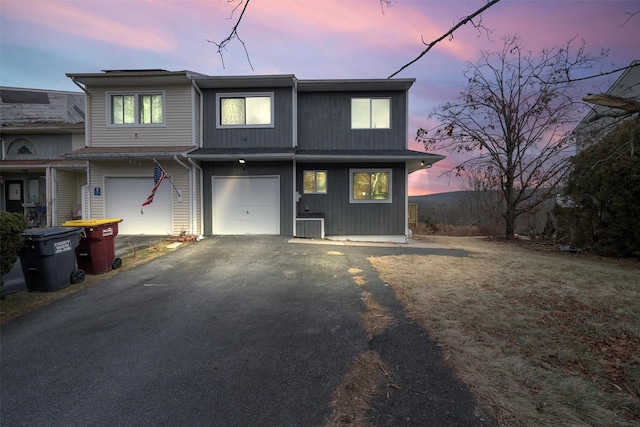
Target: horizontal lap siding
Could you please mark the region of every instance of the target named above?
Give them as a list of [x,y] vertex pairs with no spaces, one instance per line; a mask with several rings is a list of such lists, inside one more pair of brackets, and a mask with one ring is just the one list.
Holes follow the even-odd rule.
[[81,204],[81,185],[83,185],[86,179],[86,174],[74,172],[69,170],[55,169],[55,186],[56,192],[55,196],[56,216],[52,225],[59,226],[69,219],[75,207]]
[[[274,92],[273,128],[236,128],[216,129],[216,93],[227,94],[235,91],[207,89],[203,90],[204,98],[203,148],[269,148],[276,147],[289,148],[293,146],[292,123],[292,92],[290,88],[282,88],[270,89],[266,88],[256,92]],[[252,92],[243,90],[234,92],[247,93]]]
[[[302,194],[303,187],[302,175],[304,170],[327,170],[327,194],[303,194],[297,206],[297,212],[323,213],[325,220],[325,232],[326,236],[335,235],[405,235],[405,225],[405,164],[397,164],[381,166],[377,164],[320,164],[298,163],[297,170],[297,187]],[[392,168],[392,203],[350,203],[349,169],[366,169],[373,169],[386,168]]]
[[[407,145],[406,120],[407,114],[407,94],[401,90],[391,92],[303,92],[298,94],[298,144],[300,149],[313,150],[377,150],[406,149]],[[391,97],[391,129],[351,129],[351,97]]]
[[236,162],[203,162],[202,165],[204,175],[203,184],[203,196],[204,233],[208,235],[212,235],[212,176],[247,176],[276,175],[280,176],[280,234],[286,236],[293,236],[293,219],[292,215],[293,205],[292,197],[293,189],[293,169],[291,163],[285,162],[248,162],[243,166]]
[[[95,88],[91,90],[90,105],[91,135],[90,146],[97,147],[146,146],[191,146],[193,142],[193,122],[192,118],[193,110],[191,90],[191,86],[154,87],[141,87],[134,90],[128,87],[116,88]],[[164,125],[158,126],[133,125],[129,126],[108,126],[109,115],[107,95],[113,93],[131,93],[154,92],[164,92]]]
[[[91,218],[100,219],[105,217],[105,188],[106,178],[119,177],[153,177],[154,165],[151,160],[135,160],[132,165],[126,161],[90,162],[90,196]],[[169,159],[157,159],[168,175],[172,177],[174,186],[182,192],[182,201],[179,201],[176,192],[172,187],[173,225],[173,234],[177,234],[183,231],[190,232],[189,222],[190,212],[189,171]],[[131,200],[130,204],[141,206],[144,200]],[[93,190],[98,186],[101,190],[101,196],[95,196]],[[150,194],[152,188],[148,188]]]

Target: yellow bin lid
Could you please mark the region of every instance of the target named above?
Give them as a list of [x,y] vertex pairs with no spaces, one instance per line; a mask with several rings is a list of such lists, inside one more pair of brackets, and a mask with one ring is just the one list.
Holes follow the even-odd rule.
[[110,218],[108,219],[100,219],[78,220],[69,220],[62,224],[63,227],[94,227],[100,225],[108,224],[113,223],[118,223],[123,220],[120,218]]

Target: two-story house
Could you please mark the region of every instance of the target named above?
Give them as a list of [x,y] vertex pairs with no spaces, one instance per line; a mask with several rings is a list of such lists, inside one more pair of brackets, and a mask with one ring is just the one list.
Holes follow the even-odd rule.
[[[381,241],[405,241],[408,233],[408,174],[441,160],[443,156],[408,150],[408,91],[414,79],[301,80],[292,75],[217,77],[183,71],[141,70],[68,75],[86,91],[88,97],[86,146],[70,154],[67,158],[89,160],[89,217],[122,217],[121,234],[132,234],[272,234],[288,236]],[[153,203],[140,212],[140,206],[153,186],[153,160],[158,161],[172,178],[174,186],[162,184]],[[156,119],[152,112],[158,109],[162,112]]]
[[351,240],[405,241],[408,233],[408,174],[429,166],[444,157],[427,153],[408,150],[408,91],[414,79],[376,80],[300,80],[292,75],[252,77],[201,77],[194,80],[203,93],[203,131],[202,148],[189,152],[188,157],[200,160],[203,171],[203,213],[205,234],[269,234]]
[[0,166],[0,210],[23,214],[32,228],[62,224],[65,220],[81,216],[82,187],[86,182],[86,161],[65,161],[63,155],[84,144],[85,93],[8,87],[1,87],[0,92],[0,135],[2,147]]
[[[85,74],[67,74],[87,95],[86,139],[83,147],[64,156],[70,160],[85,160],[88,164],[86,172],[88,192],[83,209],[85,218],[123,218],[119,228],[119,234],[174,235],[183,233],[201,235],[200,181],[202,172],[196,162],[186,157],[186,153],[200,145],[201,93],[191,80],[198,74],[187,71],[141,70],[119,70]],[[156,161],[170,177],[160,184],[151,204],[141,208],[154,186],[154,171]]]

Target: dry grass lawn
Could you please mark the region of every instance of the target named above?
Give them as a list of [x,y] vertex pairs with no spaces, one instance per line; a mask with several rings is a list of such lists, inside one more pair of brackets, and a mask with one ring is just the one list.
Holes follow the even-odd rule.
[[410,315],[426,329],[443,348],[444,357],[450,362],[460,379],[468,385],[483,408],[495,415],[501,426],[640,426],[640,265],[634,261],[621,261],[549,251],[541,251],[514,244],[488,241],[481,238],[428,236],[424,240],[470,251],[471,256],[463,258],[409,255],[378,257],[370,260],[385,282],[391,284]]

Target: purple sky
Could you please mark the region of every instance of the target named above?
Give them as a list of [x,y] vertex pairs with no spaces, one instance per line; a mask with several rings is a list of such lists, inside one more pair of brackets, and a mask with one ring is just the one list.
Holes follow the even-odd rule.
[[[450,0],[395,0],[389,8],[382,8],[378,0],[251,0],[238,32],[245,43],[255,71],[251,70],[242,47],[236,40],[231,43],[224,55],[225,69],[211,40],[219,41],[227,36],[237,17],[229,20],[234,4],[223,0],[0,0],[0,85],[7,86],[78,91],[64,73],[98,72],[107,69],[159,68],[170,70],[190,70],[212,75],[293,74],[302,79],[328,78],[386,78],[424,49],[421,39],[430,42],[449,30],[460,18],[470,14],[485,4],[485,0],[464,1]],[[483,24],[494,31],[489,38],[468,25],[454,33],[454,39],[441,42],[424,57],[397,76],[418,79],[410,91],[410,149],[422,150],[422,146],[412,143],[417,128],[427,125],[426,117],[435,107],[456,99],[465,83],[462,72],[467,62],[476,62],[481,49],[495,51],[501,49],[501,37],[518,33],[527,48],[534,51],[566,43],[572,37],[585,38],[589,52],[597,53],[602,49],[611,49],[602,70],[624,67],[640,57],[640,14],[628,20],[627,12],[640,11],[640,1],[588,0],[503,0],[483,13]],[[459,181],[440,176],[441,172],[455,165],[455,156],[450,156],[429,170],[410,174],[411,195],[460,190]],[[605,91],[620,74],[585,82],[585,92]]]

